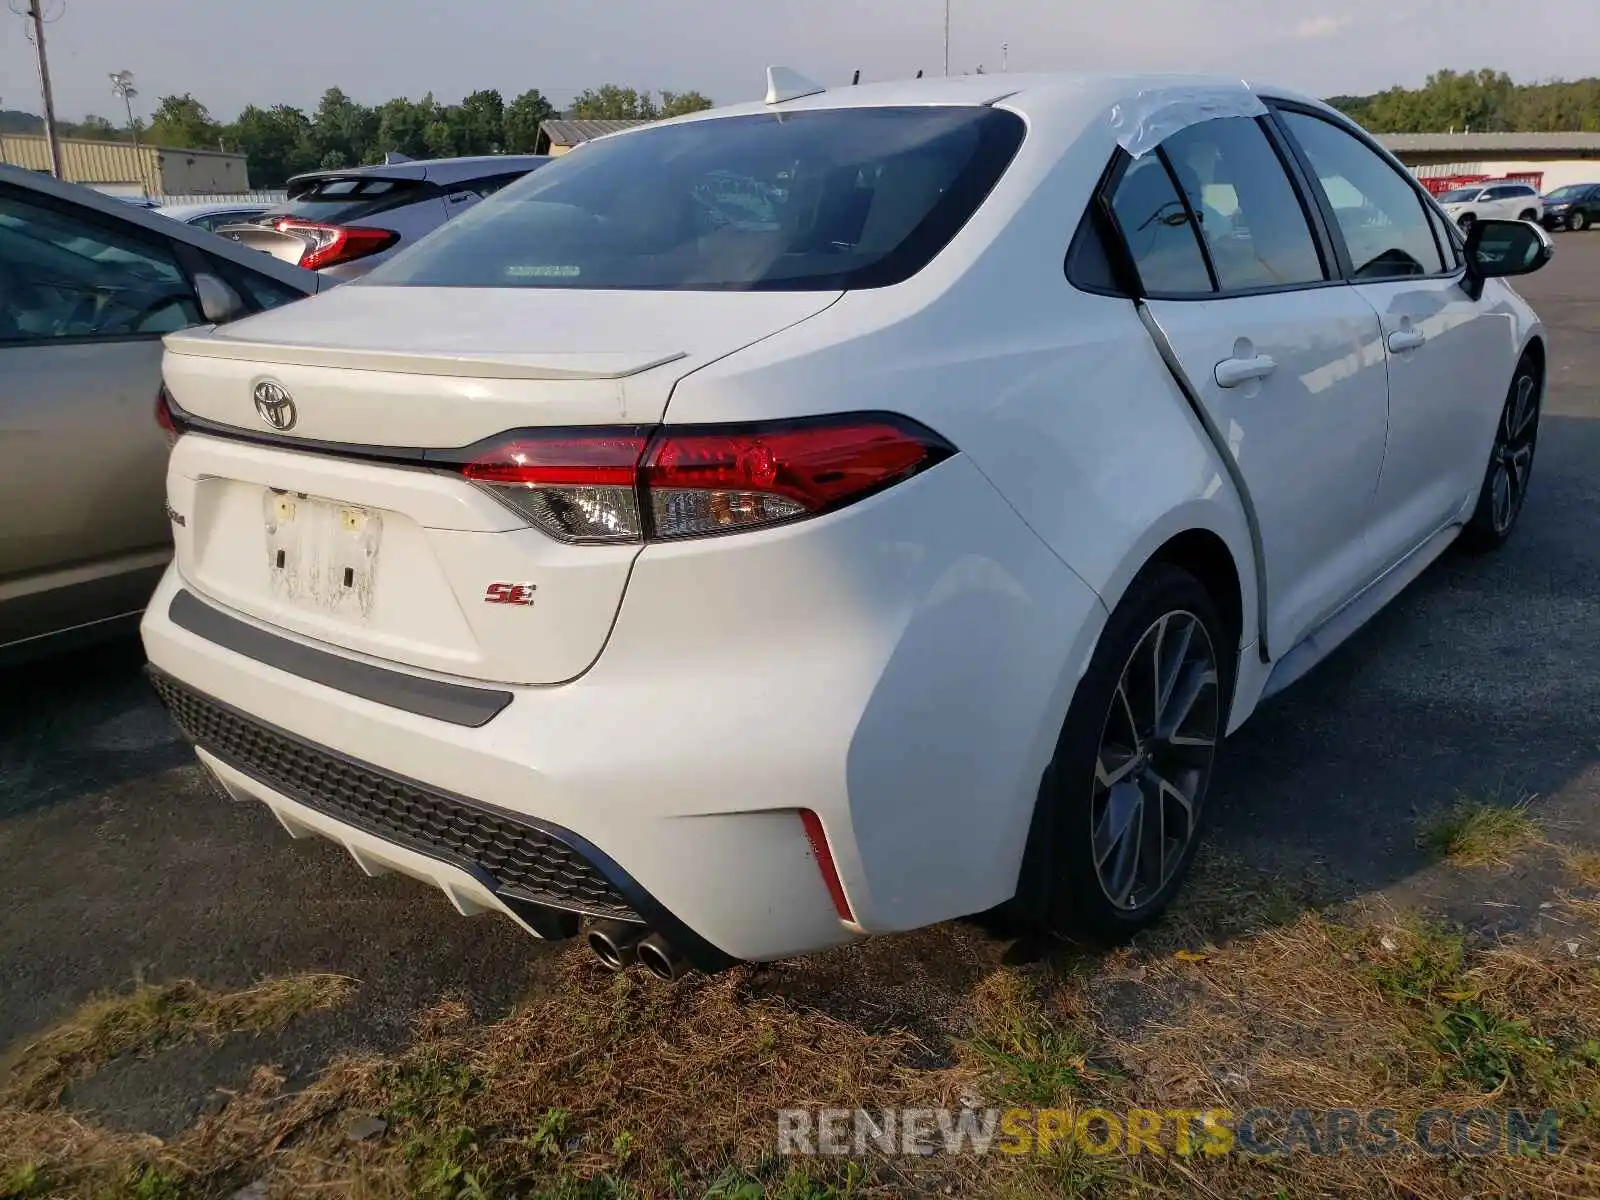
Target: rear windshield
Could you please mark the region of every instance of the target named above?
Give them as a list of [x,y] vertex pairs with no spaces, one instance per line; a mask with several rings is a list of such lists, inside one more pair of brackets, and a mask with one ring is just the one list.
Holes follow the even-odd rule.
[[427,186],[422,180],[349,177],[312,179],[290,187],[288,200],[258,217],[245,218],[262,223],[285,216],[330,223],[348,222],[425,198]]
[[981,204],[1012,159],[1025,133],[1021,118],[1002,110],[972,107],[842,109],[720,118],[641,130],[587,144],[512,185],[368,274],[366,285],[709,290],[809,290],[887,286],[912,276],[946,245]]

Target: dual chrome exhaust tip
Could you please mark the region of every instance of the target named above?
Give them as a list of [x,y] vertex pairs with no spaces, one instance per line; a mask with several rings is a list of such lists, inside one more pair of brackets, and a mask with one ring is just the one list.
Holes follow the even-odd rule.
[[586,943],[602,966],[613,972],[621,972],[637,962],[659,978],[669,982],[683,977],[691,969],[684,956],[659,933],[651,933],[646,926],[636,923],[606,920],[594,922],[586,932]]

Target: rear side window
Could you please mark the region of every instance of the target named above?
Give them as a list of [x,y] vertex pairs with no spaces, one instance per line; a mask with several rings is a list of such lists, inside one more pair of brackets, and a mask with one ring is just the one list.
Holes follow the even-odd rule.
[[289,217],[325,223],[348,223],[421,200],[437,193],[437,189],[420,180],[348,177],[320,177],[291,184],[287,202],[254,219],[259,222],[269,217]]
[[1161,145],[1199,223],[1221,291],[1236,291],[1300,285],[1326,280],[1326,273],[1305,213],[1275,150],[1256,121],[1243,117],[1205,121],[1174,134]]
[[596,141],[533,172],[374,270],[356,285],[719,290],[798,290],[882,287],[909,279],[943,249],[984,201],[1022,143],[1025,125],[1015,113],[986,107],[845,108],[841,109],[732,117],[647,128]]
[[1351,260],[1354,279],[1363,281],[1441,273],[1445,268],[1423,200],[1411,182],[1379,154],[1350,133],[1328,121],[1298,112],[1282,111],[1281,119],[1304,153],[1328,203]]
[[1145,292],[1156,295],[1210,294],[1214,290],[1190,215],[1167,170],[1157,155],[1151,154],[1130,162],[1112,196],[1111,207]]

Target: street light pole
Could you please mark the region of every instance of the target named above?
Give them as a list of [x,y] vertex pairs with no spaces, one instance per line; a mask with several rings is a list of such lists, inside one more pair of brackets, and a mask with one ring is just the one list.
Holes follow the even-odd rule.
[[37,63],[40,76],[44,113],[44,121],[52,175],[56,180],[63,177],[60,149],[54,111],[53,96],[47,60],[42,0],[29,0],[28,15],[33,23]]
[[124,99],[129,129],[135,148],[139,147],[138,130],[131,110],[131,99],[138,95],[132,73],[126,70],[110,73],[113,86],[113,91]]

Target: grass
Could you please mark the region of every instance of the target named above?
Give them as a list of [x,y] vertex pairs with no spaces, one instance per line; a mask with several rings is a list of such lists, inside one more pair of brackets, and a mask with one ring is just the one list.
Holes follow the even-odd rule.
[[1600,889],[1600,851],[1576,849],[1563,847],[1561,851],[1561,860],[1565,869],[1586,887]]
[[1033,982],[1021,973],[1000,971],[982,982],[974,997],[973,1035],[960,1044],[966,1058],[984,1072],[985,1097],[999,1103],[1030,1107],[1053,1107],[1084,1091],[1088,1083],[1087,1044],[1080,1032],[1050,1019],[1045,1004],[1033,992]]
[[[226,1107],[165,1142],[103,1128],[60,1107],[60,1084],[128,1051],[154,1054],[184,1038],[273,1025],[348,994],[348,981],[265,985],[246,993],[213,993],[190,983],[100,999],[19,1051],[0,1095],[0,1196],[154,1200],[230,1195],[246,1182],[265,1178],[276,1196],[474,1200],[516,1196],[552,1200],[859,1200],[917,1194],[1005,1198],[1404,1196],[1425,1200],[1600,1194],[1600,972],[1556,941],[1481,942],[1452,927],[1360,909],[1296,912],[1284,887],[1227,864],[1226,881],[1198,879],[1199,907],[1122,951],[1007,965],[1002,947],[958,924],[791,963],[662,985],[639,976],[603,976],[579,950],[560,958],[556,983],[486,1024],[449,999],[423,1015],[412,1044],[397,1054],[337,1060],[310,1086],[290,1093],[266,1065]],[[778,1108],[1061,1108],[1067,1128],[1101,1108],[1130,1121],[1129,1110],[1392,1108],[1400,1147],[1411,1143],[1415,1117],[1431,1108],[1558,1111],[1559,1154],[1484,1155],[1182,1155],[1169,1124],[1156,1139],[1162,1152],[1094,1154],[1068,1137],[1047,1153],[793,1158],[775,1153]],[[382,1131],[353,1142],[350,1123],[359,1115],[381,1117]]]
[[187,979],[161,985],[139,984],[129,991],[94,997],[70,1018],[0,1060],[0,1102],[25,1107],[48,1106],[58,1100],[63,1087],[74,1078],[128,1053],[150,1053],[193,1036],[218,1036],[239,1032],[261,1032],[282,1027],[298,1015],[342,1003],[355,989],[354,981],[337,975],[313,974],[270,980],[238,992],[216,992]]
[[1528,812],[1529,800],[1509,806],[1462,798],[1449,808],[1419,821],[1418,845],[1422,848],[1457,865],[1471,867],[1504,864],[1516,852],[1540,841],[1540,830]]

